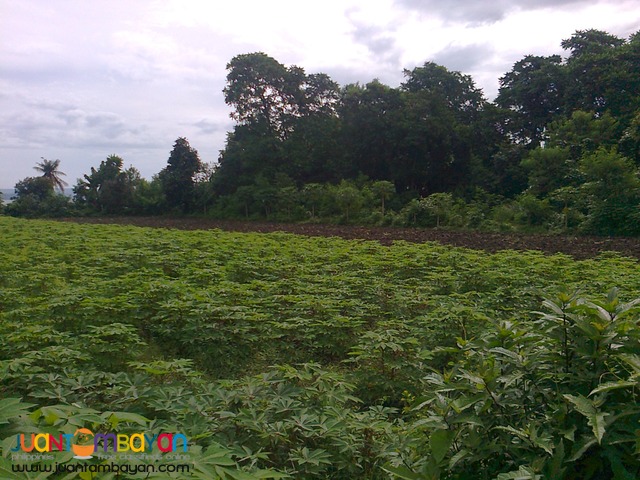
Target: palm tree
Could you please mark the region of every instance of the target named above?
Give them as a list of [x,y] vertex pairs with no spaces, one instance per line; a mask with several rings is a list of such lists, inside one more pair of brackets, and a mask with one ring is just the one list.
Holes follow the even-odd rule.
[[65,173],[58,170],[60,164],[60,160],[48,160],[41,156],[42,162],[37,163],[34,169],[38,171],[42,172],[43,176],[49,180],[53,188],[58,187],[62,193],[64,191],[64,187],[68,185],[68,184],[60,178],[67,175]]

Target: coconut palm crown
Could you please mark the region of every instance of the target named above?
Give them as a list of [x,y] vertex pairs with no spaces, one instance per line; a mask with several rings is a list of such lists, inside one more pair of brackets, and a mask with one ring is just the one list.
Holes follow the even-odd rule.
[[59,170],[60,160],[48,160],[41,156],[42,162],[37,163],[34,169],[38,171],[42,172],[42,176],[48,179],[51,183],[53,188],[57,187],[62,192],[64,191],[64,187],[68,185],[60,176],[66,176],[66,174]]

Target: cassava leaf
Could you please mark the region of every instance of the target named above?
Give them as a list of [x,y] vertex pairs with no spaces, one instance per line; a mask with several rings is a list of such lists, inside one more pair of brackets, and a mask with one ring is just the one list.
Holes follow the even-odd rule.
[[431,451],[433,456],[437,463],[441,462],[447,454],[450,448],[454,438],[454,432],[448,430],[444,430],[440,429],[433,432],[430,437],[430,441]]
[[592,401],[580,395],[576,396],[568,394],[562,395],[575,406],[577,411],[587,418],[588,424],[592,427],[593,433],[598,443],[600,444],[605,433],[605,426],[606,428],[605,418],[611,414],[599,411],[595,406]]
[[5,398],[0,401],[0,424],[4,424],[9,423],[9,419],[15,418],[21,415],[26,413],[34,404],[25,403],[19,398]]

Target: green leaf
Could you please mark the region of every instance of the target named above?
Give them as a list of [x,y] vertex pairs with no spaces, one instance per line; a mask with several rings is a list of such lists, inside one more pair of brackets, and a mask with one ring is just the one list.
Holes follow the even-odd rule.
[[568,462],[575,462],[581,458],[589,449],[597,443],[597,440],[594,438],[590,438],[584,437],[574,444],[573,448],[573,452],[572,456],[568,460]]
[[499,474],[496,478],[496,480],[538,480],[542,478],[542,475],[537,474],[529,467],[524,466],[520,466],[518,470],[507,473]]
[[145,417],[141,415],[129,412],[105,412],[102,414],[102,418],[110,422],[113,428],[116,428],[120,422],[130,422],[135,423],[142,426],[145,426],[151,421]]
[[554,313],[559,316],[565,315],[565,311],[558,305],[552,300],[548,299],[547,299],[542,302],[543,306],[550,310]]
[[431,451],[433,456],[437,463],[440,463],[445,457],[449,451],[449,450],[454,438],[454,432],[449,430],[445,430],[441,429],[433,432],[430,437],[430,441]]
[[484,389],[486,385],[484,379],[481,377],[475,374],[462,369],[461,370],[460,377],[464,378],[470,381],[475,384],[476,388],[480,389]]
[[470,407],[479,401],[486,398],[486,394],[483,393],[472,396],[462,396],[458,398],[451,402],[451,406],[456,413],[460,413],[466,409]]
[[523,440],[529,440],[529,435],[524,431],[520,429],[517,429],[511,426],[497,426],[493,428],[495,429],[493,430],[499,430],[511,433]]
[[458,463],[471,454],[472,453],[465,449],[461,449],[453,455],[450,459],[449,464],[449,470],[453,470],[453,469]]
[[502,347],[496,347],[488,350],[490,352],[494,353],[498,353],[511,358],[518,361],[522,358],[517,353]]
[[635,374],[640,374],[640,356],[632,354],[620,354],[619,357],[620,358],[630,366],[631,366],[634,371]]
[[577,428],[576,424],[571,426],[565,429],[560,428],[559,430],[558,428],[558,433],[562,434],[562,436],[566,439],[571,441],[575,441],[575,432]]
[[600,444],[605,433],[605,417],[610,415],[606,412],[600,412],[590,400],[582,396],[583,395],[576,396],[566,394],[562,395],[573,404],[575,405],[577,411],[587,418],[588,424],[592,427],[593,433],[599,444]]
[[[610,462],[612,471],[614,475],[614,480],[638,480],[635,474],[629,472],[625,467],[621,459],[618,450],[612,451],[607,451],[606,456]],[[634,466],[634,472],[636,469]]]
[[479,416],[472,413],[462,413],[448,421],[452,424],[461,424],[472,425],[484,428],[485,424]]
[[555,479],[558,478],[562,478],[566,469],[562,467],[565,459],[565,451],[564,442],[561,438],[554,450],[551,461],[546,464],[545,470],[547,478]]
[[20,398],[7,398],[0,400],[0,424],[4,424],[9,423],[9,419],[15,418],[23,414],[27,413],[28,409],[34,406],[34,404],[23,403]]
[[291,476],[285,473],[278,472],[269,470],[256,470],[250,472],[251,476],[258,479],[272,479],[291,478]]
[[18,479],[21,480],[28,478],[23,475],[19,475],[13,472],[11,468],[14,462],[3,457],[0,457],[0,478],[8,480]]
[[255,476],[251,473],[242,471],[243,470],[226,468],[219,466],[215,466],[214,468],[216,472],[220,477],[224,479],[229,478],[236,480],[255,480]]
[[387,465],[382,467],[383,470],[391,474],[400,479],[405,480],[420,480],[423,478],[421,475],[414,472],[404,466],[395,467]]
[[624,381],[620,381],[603,383],[591,391],[588,396],[591,396],[598,393],[606,392],[617,389],[632,387],[636,387],[638,384],[638,382],[628,381]]

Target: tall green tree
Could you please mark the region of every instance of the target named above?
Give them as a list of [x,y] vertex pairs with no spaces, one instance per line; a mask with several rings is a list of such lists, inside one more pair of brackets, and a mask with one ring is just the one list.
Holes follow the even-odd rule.
[[399,191],[410,190],[424,196],[436,192],[451,191],[465,184],[468,178],[473,141],[470,135],[470,126],[458,120],[455,110],[451,108],[447,99],[440,95],[429,91],[403,92],[403,106],[398,122],[394,127],[398,138],[395,153],[391,167],[391,179]]
[[226,103],[233,107],[232,118],[241,124],[264,124],[269,132],[283,136],[287,128],[285,119],[286,115],[294,109],[296,84],[300,84],[302,80],[296,78],[297,70],[290,71],[285,66],[266,54],[260,52],[235,56],[227,65],[227,84],[223,91]]
[[28,177],[17,182],[14,188],[17,200],[30,196],[35,198],[40,201],[46,200],[46,199],[54,194],[54,191],[50,179],[44,176],[40,177]]
[[232,132],[228,133],[225,147],[220,153],[217,166],[212,176],[213,187],[216,195],[231,195],[240,187],[254,184],[257,177],[261,175],[272,179],[276,172],[282,168],[283,158],[281,141],[272,135],[263,123],[258,125],[236,125]]
[[525,170],[528,174],[528,179],[530,191],[535,195],[543,197],[560,188],[568,186],[573,184],[575,180],[577,167],[576,162],[572,159],[568,148],[556,147],[550,147],[548,148],[538,148],[528,153],[527,157],[523,160],[522,165]]
[[333,193],[336,205],[345,216],[345,219],[348,224],[352,215],[360,209],[364,201],[361,191],[351,182],[344,180],[332,188]]
[[344,161],[344,148],[341,137],[343,128],[342,120],[332,113],[330,114],[312,114],[296,119],[295,128],[281,148],[282,161],[277,169],[288,175],[298,184],[335,182],[343,178],[353,175],[353,168]]
[[278,173],[285,174],[300,184],[311,181],[327,181],[332,179],[330,162],[340,156],[336,154],[337,122],[336,109],[339,98],[339,87],[328,75],[321,73],[307,75],[302,68],[295,66],[287,67],[266,54],[260,52],[235,56],[228,64],[227,84],[224,90],[225,102],[233,108],[231,115],[238,123],[228,136],[225,148],[221,153],[213,179],[215,192],[219,195],[232,194],[239,187],[255,184],[255,178],[262,177],[268,182],[273,182]]
[[133,167],[123,170],[124,159],[112,153],[97,168],[91,167],[91,173],[84,175],[83,179],[79,179],[73,189],[75,202],[81,206],[87,207],[97,212],[108,214],[116,214],[131,213],[137,209],[136,193],[142,182],[139,172]]
[[585,178],[585,182],[581,187],[581,193],[586,196],[588,207],[588,216],[584,229],[590,233],[605,235],[636,235],[640,233],[640,182],[637,169],[631,160],[621,155],[617,151],[601,148],[595,152],[585,156],[581,160],[579,166]]
[[269,132],[283,139],[291,132],[296,118],[314,113],[332,113],[338,100],[338,85],[325,74],[317,74],[307,75],[302,68],[295,66],[286,67],[273,58],[261,52],[235,56],[227,66],[227,83],[224,89],[225,102],[234,109],[231,115],[239,124],[264,124]]
[[640,105],[640,44],[636,36],[632,36],[629,42],[603,31],[593,29],[575,32],[569,39],[562,40],[561,46],[570,53],[566,65],[570,79],[566,93],[567,112],[578,109],[595,112],[601,114],[608,110],[617,118],[624,117],[626,125]]
[[193,210],[195,202],[196,175],[203,170],[203,166],[199,157],[197,150],[191,147],[187,139],[183,137],[179,137],[175,142],[166,166],[159,174],[159,177],[168,207],[178,209],[185,213]]
[[385,204],[395,193],[395,187],[393,183],[388,181],[376,181],[371,184],[371,190],[373,194],[376,198],[380,199],[381,203],[381,213],[384,217],[385,213]]
[[472,78],[457,71],[450,71],[445,67],[428,61],[421,67],[417,67],[410,71],[404,70],[405,81],[401,87],[405,91],[413,93],[420,92],[428,92],[444,99],[449,107],[463,120],[469,120],[475,117],[484,108],[486,101],[481,90],[476,87]]
[[611,147],[617,143],[618,123],[612,115],[608,112],[598,116],[592,112],[578,110],[573,112],[570,118],[553,122],[548,126],[545,147],[558,147],[569,148],[572,158],[577,159],[585,153],[593,151],[601,147]]
[[422,186],[422,194],[459,188],[474,180],[469,175],[473,158],[488,159],[496,150],[496,146],[502,141],[500,132],[494,119],[495,109],[490,107],[481,90],[475,84],[471,77],[432,62],[427,62],[423,66],[403,71],[406,79],[401,88],[405,95],[405,135],[403,141],[403,159],[422,157],[422,163],[426,176]]
[[339,113],[342,124],[341,141],[345,164],[342,172],[346,178],[355,178],[360,172],[374,180],[388,180],[392,178],[392,165],[397,159],[400,136],[400,123],[403,107],[403,101],[401,92],[382,83],[376,79],[364,85],[354,84],[347,85],[343,90]]
[[619,141],[619,151],[626,156],[634,161],[637,166],[640,166],[640,110],[638,110],[628,127],[624,130],[623,134]]
[[510,112],[505,123],[508,131],[515,141],[533,148],[539,145],[544,138],[545,126],[563,112],[565,87],[566,83],[560,55],[544,56],[528,55],[521,60],[515,63],[511,71],[499,79],[500,87],[498,96],[496,100],[497,105]]
[[568,39],[563,40],[561,43],[562,48],[571,52],[568,62],[573,62],[590,55],[600,55],[624,44],[624,40],[601,30],[591,29],[586,30],[578,30]]
[[316,114],[321,115],[335,115],[340,96],[339,85],[335,82],[326,73],[317,73],[313,74],[305,75],[298,94],[298,111],[303,116],[308,116]]
[[64,191],[64,187],[68,185],[61,177],[67,175],[58,169],[61,162],[59,159],[53,160],[48,160],[41,156],[42,162],[37,163],[34,169],[42,173],[42,177],[46,178],[50,182],[52,190],[57,187],[62,193]]

